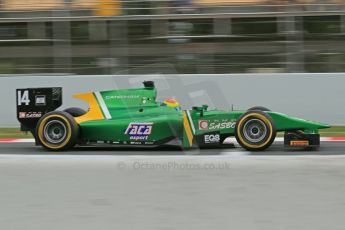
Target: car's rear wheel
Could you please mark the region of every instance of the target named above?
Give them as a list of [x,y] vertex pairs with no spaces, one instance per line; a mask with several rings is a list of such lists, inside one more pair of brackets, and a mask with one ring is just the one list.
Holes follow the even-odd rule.
[[235,131],[235,136],[238,143],[244,148],[250,151],[261,151],[267,149],[273,142],[276,136],[276,130],[273,119],[269,115],[264,112],[260,111],[249,111],[240,116],[236,124]]
[[46,114],[40,119],[37,125],[36,132],[36,137],[39,143],[45,148],[52,151],[61,151],[66,150],[73,147],[77,143],[78,139],[79,131],[79,127],[72,116],[65,112],[55,111]]

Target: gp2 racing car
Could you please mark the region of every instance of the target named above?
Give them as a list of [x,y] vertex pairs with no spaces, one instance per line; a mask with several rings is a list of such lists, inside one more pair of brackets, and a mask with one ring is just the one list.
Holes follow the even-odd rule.
[[21,125],[21,131],[31,131],[36,140],[36,144],[53,151],[60,151],[69,149],[77,145],[81,146],[102,144],[102,145],[157,146],[178,140],[183,148],[200,147],[214,147],[221,146],[226,138],[235,136],[238,143],[244,148],[250,151],[259,151],[267,149],[274,141],[277,132],[285,131],[284,140],[285,146],[312,148],[318,147],[320,143],[319,129],[329,128],[329,125],[295,118],[279,113],[271,111],[263,107],[254,107],[246,111],[230,111],[208,110],[208,106],[194,107],[190,110],[181,110],[179,103],[174,99],[169,99],[162,102],[156,101],[157,92],[153,81],[146,81],[143,88],[135,89],[103,91],[77,94],[73,97],[86,101],[89,105],[88,112],[78,108],[69,108],[62,111],[56,111],[62,104],[62,88],[37,88],[17,89],[17,117]]

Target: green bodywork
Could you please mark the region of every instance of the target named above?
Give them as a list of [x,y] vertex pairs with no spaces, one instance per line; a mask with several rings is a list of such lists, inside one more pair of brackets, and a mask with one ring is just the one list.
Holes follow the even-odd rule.
[[[224,137],[234,136],[236,122],[239,117],[247,111],[233,111],[207,110],[207,106],[197,107],[190,110],[180,110],[176,108],[165,106],[161,103],[156,101],[157,92],[154,86],[136,89],[118,90],[95,92],[93,94],[97,100],[98,105],[103,114],[104,119],[91,120],[85,121],[80,123],[81,140],[85,142],[98,141],[110,142],[114,144],[149,145],[158,145],[167,143],[174,139],[181,140],[183,147],[191,147],[197,137],[206,133],[215,132],[219,133]],[[318,133],[319,129],[330,128],[325,124],[304,120],[288,116],[284,114],[268,111],[267,113],[274,121],[277,131],[281,131],[300,130],[306,133]],[[207,127],[202,127],[203,122],[207,123]]]

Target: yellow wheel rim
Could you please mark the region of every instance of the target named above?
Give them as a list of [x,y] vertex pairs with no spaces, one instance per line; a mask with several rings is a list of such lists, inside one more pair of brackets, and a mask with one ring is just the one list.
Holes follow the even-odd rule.
[[[72,131],[71,126],[69,122],[64,116],[56,114],[52,114],[52,115],[45,117],[40,124],[38,128],[38,137],[41,143],[46,147],[50,149],[60,149],[64,147],[68,144],[70,140],[72,135]],[[64,123],[66,127],[67,130],[65,131],[67,132],[65,140],[60,144],[52,144],[46,141],[46,139],[44,136],[44,128],[47,123],[51,118],[56,118],[61,119]]]
[[[258,113],[250,113],[242,117],[237,126],[237,130],[236,130],[239,139],[243,145],[249,148],[256,149],[262,148],[270,142],[273,134],[273,128],[271,123],[269,119],[263,115]],[[266,141],[262,143],[259,145],[255,145],[248,143],[246,139],[244,138],[243,137],[241,130],[241,128],[243,124],[249,117],[253,117],[262,121],[263,121],[268,128],[269,136]]]

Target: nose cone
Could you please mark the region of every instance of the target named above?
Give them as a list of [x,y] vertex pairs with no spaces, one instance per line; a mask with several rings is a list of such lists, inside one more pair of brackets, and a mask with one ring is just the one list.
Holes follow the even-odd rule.
[[311,121],[307,120],[306,122],[307,122],[312,126],[314,126],[318,129],[326,129],[331,127],[330,125],[323,123]]
[[308,130],[317,132],[317,130],[322,129],[330,128],[331,126],[330,125],[318,122],[311,121],[289,116],[285,114],[277,113],[273,112],[269,112],[269,113],[275,122],[277,127],[278,132],[279,131],[292,130]]

